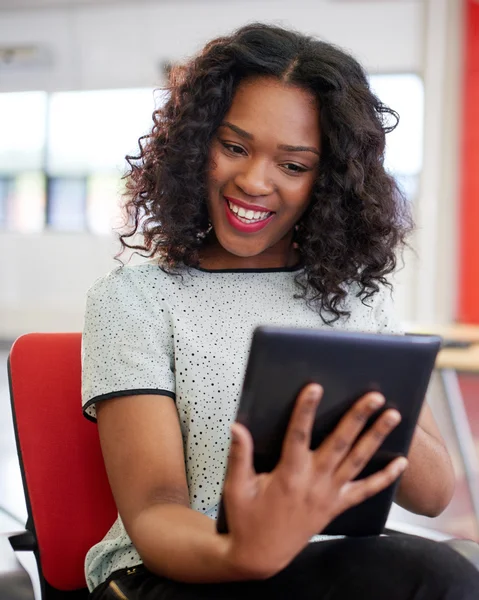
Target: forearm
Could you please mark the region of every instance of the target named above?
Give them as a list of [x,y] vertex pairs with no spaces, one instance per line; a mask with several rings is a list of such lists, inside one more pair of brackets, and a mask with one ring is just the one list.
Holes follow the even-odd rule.
[[396,497],[396,502],[406,509],[414,513],[434,517],[440,514],[448,505],[454,492],[455,478],[451,461],[446,448],[441,442],[421,427],[417,425],[408,456],[409,464],[402,477]]
[[257,574],[238,567],[230,560],[229,536],[217,534],[214,520],[183,505],[177,504],[157,504],[142,512],[135,520],[129,529],[130,536],[146,567],[153,572],[177,581],[192,583],[209,583],[235,581],[258,578]]

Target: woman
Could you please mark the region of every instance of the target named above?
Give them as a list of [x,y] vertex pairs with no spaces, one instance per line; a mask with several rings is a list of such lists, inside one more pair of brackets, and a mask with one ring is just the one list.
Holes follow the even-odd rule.
[[[391,484],[404,471],[396,501],[413,512],[434,516],[443,510],[452,496],[454,480],[450,459],[429,408],[423,408],[408,460],[400,457],[374,476],[360,481],[353,480],[400,418],[395,410],[386,410],[369,433],[357,440],[364,423],[385,401],[378,393],[360,399],[331,436],[314,453],[308,449],[312,419],[322,391],[318,385],[307,386],[299,395],[277,469],[257,477],[252,468],[252,441],[247,429],[233,423],[252,329],[260,323],[399,332],[385,278],[395,267],[395,251],[404,241],[409,225],[407,210],[392,178],[383,170],[386,118],[397,116],[371,93],[365,74],[354,59],[331,45],[279,28],[253,24],[208,44],[198,57],[172,71],[167,104],[155,112],[153,132],[141,141],[140,157],[129,159],[127,210],[133,227],[121,236],[123,246],[144,250],[151,259],[141,266],[119,268],[97,282],[89,292],[84,335],[83,396],[85,416],[97,418],[103,455],[120,516],[104,540],[91,549],[86,558],[87,581],[93,598],[237,598],[260,593],[276,598],[454,598],[470,598],[479,585],[476,569],[451,550],[423,540],[401,537],[308,541],[338,514]],[[228,463],[225,488],[230,534],[217,535],[214,521]],[[143,245],[128,242],[135,233],[143,233]]]

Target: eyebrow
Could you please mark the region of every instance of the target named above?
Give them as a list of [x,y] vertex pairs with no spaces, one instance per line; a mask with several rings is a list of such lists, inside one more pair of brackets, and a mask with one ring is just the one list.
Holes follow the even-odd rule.
[[[290,152],[311,152],[319,156],[320,156],[320,152],[316,148],[308,146],[298,146],[282,144],[278,144],[278,149],[284,150]],[[236,133],[241,137],[248,140],[254,140],[254,136],[250,133],[231,123],[225,120],[221,125],[222,126],[227,127]]]

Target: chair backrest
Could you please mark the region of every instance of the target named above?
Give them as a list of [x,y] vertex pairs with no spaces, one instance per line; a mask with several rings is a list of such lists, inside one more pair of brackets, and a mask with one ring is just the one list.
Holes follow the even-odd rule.
[[28,511],[38,546],[37,558],[43,579],[55,589],[66,591],[85,587],[84,558],[89,548],[103,537],[115,519],[117,514],[103,463],[96,425],[83,417],[81,409],[81,333],[50,333],[45,334],[28,334],[18,338],[12,347],[9,358],[9,370],[10,388],[18,451]]

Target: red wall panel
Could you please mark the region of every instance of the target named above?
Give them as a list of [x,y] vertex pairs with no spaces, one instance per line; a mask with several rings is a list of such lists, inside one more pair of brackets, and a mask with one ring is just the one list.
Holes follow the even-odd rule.
[[479,2],[475,0],[466,0],[465,23],[464,72],[464,93],[462,127],[461,195],[460,224],[460,242],[459,293],[458,320],[462,322],[475,323],[479,324]]

